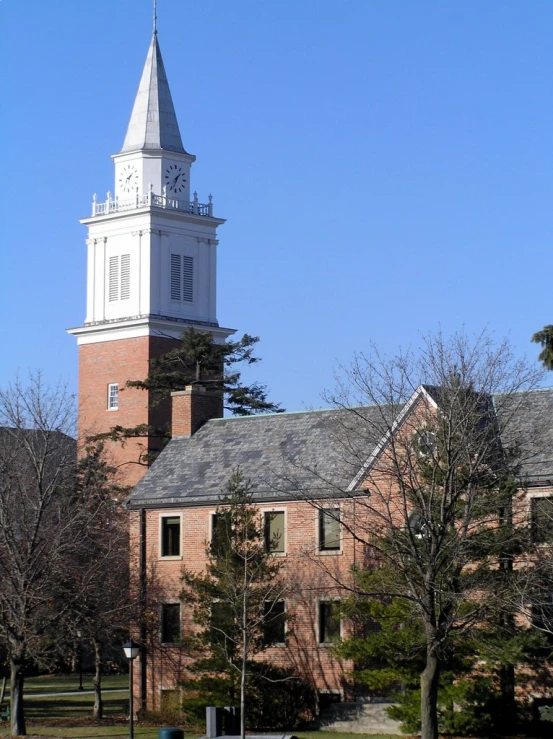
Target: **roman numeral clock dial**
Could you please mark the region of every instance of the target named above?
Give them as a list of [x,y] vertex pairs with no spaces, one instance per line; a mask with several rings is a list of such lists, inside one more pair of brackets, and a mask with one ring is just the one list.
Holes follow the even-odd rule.
[[165,169],[164,178],[164,182],[168,191],[178,194],[184,191],[186,186],[186,176],[184,168],[176,164],[172,164]]

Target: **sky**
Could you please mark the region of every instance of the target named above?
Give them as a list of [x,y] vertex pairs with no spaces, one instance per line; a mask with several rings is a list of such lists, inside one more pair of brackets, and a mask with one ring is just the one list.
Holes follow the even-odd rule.
[[[270,397],[291,411],[324,406],[320,393],[333,387],[336,368],[375,343],[385,353],[420,344],[422,334],[463,329],[471,334],[486,328],[500,338],[509,335],[517,353],[535,359],[540,349],[529,342],[532,333],[553,321],[552,269],[553,205],[553,3],[549,0],[217,0],[158,0],[159,39],[185,148],[197,156],[191,179],[202,203],[212,192],[216,214],[228,220],[220,229],[218,264],[218,318],[221,325],[262,337],[258,350],[263,360],[251,376],[270,387]],[[0,185],[0,323],[4,348],[0,354],[0,387],[28,369],[41,369],[49,382],[64,381],[76,392],[78,367],[76,341],[64,329],[82,325],[85,311],[85,229],[78,220],[89,215],[92,195],[114,189],[111,155],[121,148],[151,35],[152,0],[0,0],[0,64],[3,71],[1,129],[3,145]]]

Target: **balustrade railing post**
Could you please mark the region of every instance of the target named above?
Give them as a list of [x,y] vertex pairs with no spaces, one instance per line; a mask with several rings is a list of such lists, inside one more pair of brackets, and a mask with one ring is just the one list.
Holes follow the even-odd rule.
[[152,205],[153,193],[153,183],[150,183],[149,185],[148,196],[148,205],[150,206]]
[[196,190],[194,193],[193,209],[193,213],[197,214],[198,212],[198,195]]
[[97,205],[97,194],[95,193],[93,194],[92,209],[92,216],[94,216],[98,213],[96,213]]
[[209,216],[212,216],[213,214],[213,207],[212,200],[212,196],[211,194],[207,197],[209,198],[208,211]]

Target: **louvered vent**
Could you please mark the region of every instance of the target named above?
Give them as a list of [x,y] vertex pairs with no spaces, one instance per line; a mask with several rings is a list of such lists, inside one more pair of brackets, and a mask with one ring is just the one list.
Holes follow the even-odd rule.
[[191,302],[193,301],[193,257],[175,254],[171,254],[171,259],[170,268],[171,272],[170,279],[170,292],[172,300]]
[[170,283],[171,300],[181,301],[181,256],[177,254],[171,254],[171,262],[170,266],[171,270]]
[[121,255],[121,272],[120,295],[121,300],[130,299],[130,254]]
[[182,297],[183,301],[192,302],[193,300],[193,257],[187,256],[182,256],[182,273],[183,277],[182,282]]
[[109,257],[109,302],[116,301],[119,299],[119,256]]

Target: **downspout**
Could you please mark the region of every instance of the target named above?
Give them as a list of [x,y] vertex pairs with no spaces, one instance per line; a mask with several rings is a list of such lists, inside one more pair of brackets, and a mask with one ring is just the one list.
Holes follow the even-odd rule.
[[140,621],[140,639],[141,647],[140,660],[139,699],[140,709],[143,711],[146,707],[147,701],[147,627],[143,615],[145,611],[147,592],[146,542],[146,510],[141,508],[139,512],[139,556],[140,590],[141,616]]

